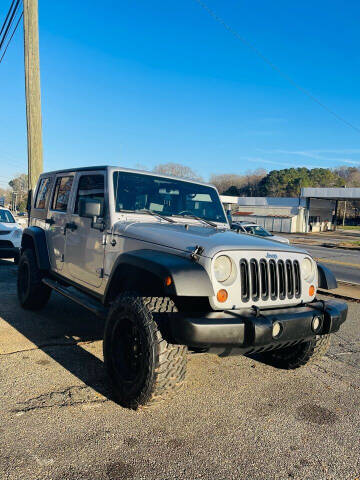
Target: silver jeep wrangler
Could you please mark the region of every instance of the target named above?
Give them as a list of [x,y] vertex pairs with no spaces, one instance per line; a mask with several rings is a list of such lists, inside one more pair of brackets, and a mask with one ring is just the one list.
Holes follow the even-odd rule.
[[265,360],[283,368],[296,368],[318,358],[324,354],[330,343],[330,333],[337,331],[347,317],[347,306],[344,302],[315,300],[318,287],[329,289],[336,287],[336,280],[329,270],[317,263],[304,250],[231,230],[217,191],[213,186],[202,183],[116,167],[102,166],[59,171],[41,174],[31,202],[29,226],[23,233],[18,274],[18,297],[23,308],[35,310],[45,306],[53,289],[106,319],[103,345],[105,366],[112,383],[115,397],[122,405],[132,408],[158,401],[181,386],[185,376],[188,349],[195,352],[213,351],[220,355],[260,353]]

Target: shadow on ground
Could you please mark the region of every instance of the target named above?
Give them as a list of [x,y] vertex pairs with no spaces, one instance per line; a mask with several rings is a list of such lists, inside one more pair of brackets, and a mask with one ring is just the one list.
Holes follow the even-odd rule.
[[[103,336],[104,322],[91,313],[67,299],[53,292],[47,305],[41,310],[35,312],[24,310],[19,306],[16,293],[16,280],[17,268],[12,261],[0,260],[0,317],[36,346],[74,375],[85,384],[107,398],[111,398],[109,386],[105,373],[102,360],[83,348],[84,344],[102,340]],[[25,347],[20,346],[13,351],[27,351],[31,347],[27,341]]]

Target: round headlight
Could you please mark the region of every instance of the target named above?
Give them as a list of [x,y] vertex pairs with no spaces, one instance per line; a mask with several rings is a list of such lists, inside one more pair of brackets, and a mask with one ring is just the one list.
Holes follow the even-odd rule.
[[305,279],[305,280],[309,281],[313,279],[314,275],[314,265],[312,261],[308,258],[304,258],[302,262],[302,267],[301,265],[303,275]]
[[222,255],[218,257],[217,258],[214,263],[214,269],[215,277],[217,281],[222,283],[229,279],[231,275],[232,271],[232,264],[231,260],[228,256]]

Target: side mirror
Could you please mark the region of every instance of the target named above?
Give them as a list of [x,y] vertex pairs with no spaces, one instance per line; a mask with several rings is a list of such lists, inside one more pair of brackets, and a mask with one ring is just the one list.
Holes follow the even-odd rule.
[[105,227],[105,223],[101,217],[103,214],[103,204],[99,200],[87,198],[83,198],[79,200],[79,213],[80,217],[92,218],[91,227],[97,230],[104,231]]
[[101,216],[102,206],[100,201],[95,199],[85,198],[81,198],[79,201],[79,213],[80,217],[92,218],[93,219],[98,217]]

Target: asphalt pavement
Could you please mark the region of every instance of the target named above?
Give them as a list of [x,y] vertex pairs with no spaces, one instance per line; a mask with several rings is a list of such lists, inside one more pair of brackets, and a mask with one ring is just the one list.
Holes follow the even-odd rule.
[[308,251],[313,257],[330,268],[333,272],[338,280],[353,283],[360,284],[360,250],[351,250],[332,248],[314,245],[301,245],[304,250]]
[[222,358],[208,354],[190,355],[186,386],[173,400],[155,407],[136,412],[125,409],[113,402],[110,389],[104,376],[102,357],[103,323],[80,307],[57,295],[53,295],[48,305],[40,312],[23,311],[18,306],[16,296],[16,267],[9,261],[0,261],[0,480],[7,480],[104,480],[173,479],[250,480],[279,479],[354,480],[360,476],[360,352],[360,303],[349,303],[349,318],[339,333],[333,335],[332,347],[324,358],[313,366],[292,371],[278,370],[266,364],[259,358],[236,357]]

